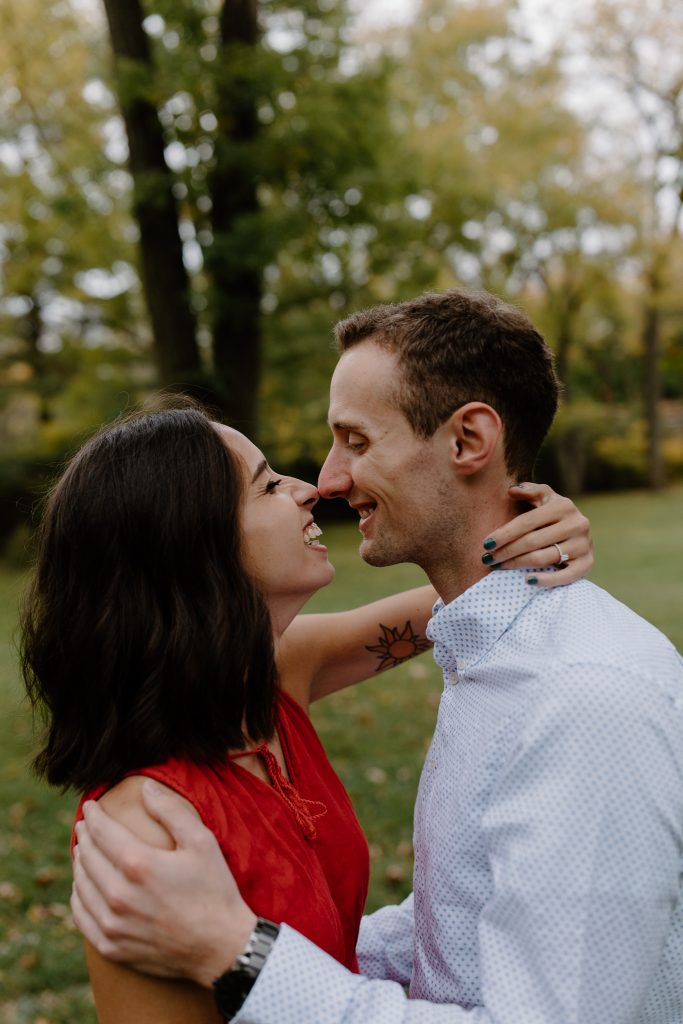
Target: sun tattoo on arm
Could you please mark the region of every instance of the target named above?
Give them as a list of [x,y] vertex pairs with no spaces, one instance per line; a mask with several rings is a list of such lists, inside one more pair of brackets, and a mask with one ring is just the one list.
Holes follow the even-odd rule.
[[430,649],[432,645],[430,641],[414,632],[410,621],[408,619],[402,631],[397,627],[388,627],[380,623],[381,632],[376,645],[366,646],[367,651],[377,655],[379,662],[376,671],[378,672],[388,668],[392,668],[413,657]]

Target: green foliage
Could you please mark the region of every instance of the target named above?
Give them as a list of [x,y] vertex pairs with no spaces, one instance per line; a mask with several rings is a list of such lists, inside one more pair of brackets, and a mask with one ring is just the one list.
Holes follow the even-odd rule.
[[[146,26],[155,63],[153,74],[136,64],[122,67],[122,95],[150,100],[157,108],[173,173],[205,372],[211,374],[211,330],[218,313],[235,310],[225,289],[212,284],[218,266],[254,271],[261,283],[261,440],[276,465],[321,461],[326,449],[326,393],[334,356],[330,343],[333,321],[366,304],[403,299],[427,288],[461,284],[487,287],[527,307],[555,349],[568,403],[577,405],[574,425],[559,423],[549,450],[577,451],[575,473],[586,486],[622,486],[642,479],[641,428],[611,428],[641,419],[644,308],[656,309],[663,395],[672,404],[683,400],[680,281],[683,259],[675,182],[680,164],[680,11],[673,0],[652,4],[603,0],[591,7],[591,25],[583,35],[571,26],[553,47],[532,46],[515,0],[463,4],[450,0],[423,0],[411,25],[367,38],[352,29],[347,3],[261,1],[258,46],[221,42],[221,0],[145,0]],[[154,385],[153,354],[135,266],[136,231],[128,209],[140,197],[158,195],[155,179],[137,181],[135,196],[126,170],[122,129],[110,83],[110,56],[99,8],[34,0],[7,0],[0,16],[0,157],[5,177],[0,203],[0,446],[13,466],[0,471],[18,483],[0,499],[26,501],[19,466],[55,454]],[[232,219],[229,231],[213,232],[215,176],[220,166],[254,185],[256,200]],[[575,54],[588,80],[625,82],[623,105],[590,109],[583,81],[581,106],[566,101],[577,89]],[[242,138],[233,132],[226,100],[253,99],[258,131]],[[670,475],[677,473],[676,436],[664,436]],[[651,141],[639,126],[648,109],[657,110]],[[598,402],[604,409],[584,421],[589,404]]]
[[[397,207],[415,184],[405,146],[388,117],[388,60],[348,64],[347,5],[267,3],[260,4],[261,40],[257,47],[220,41],[220,8],[214,4],[147,2],[146,12],[153,20],[157,102],[167,144],[175,147],[179,197],[185,222],[202,251],[204,272],[197,272],[194,284],[202,298],[198,306],[202,321],[209,329],[216,308],[225,298],[211,288],[212,272],[218,263],[265,270],[263,288],[263,327],[268,340],[265,355],[264,417],[270,415],[270,383],[291,345],[300,349],[302,342],[287,331],[282,310],[298,307],[297,324],[309,318],[304,335],[312,339],[321,299],[339,309],[363,296],[373,297],[372,274],[391,266],[386,241],[378,241],[377,223],[386,216],[388,203]],[[232,167],[256,182],[257,210],[247,202],[231,222],[229,234],[213,235],[214,176],[220,166],[223,175]],[[248,94],[256,109],[259,130],[240,139],[224,121],[225,110],[236,109],[234,96]],[[409,219],[403,210],[397,218],[409,229]]]
[[[0,200],[0,545],[17,521],[26,525],[35,501],[74,442],[122,408],[115,394],[135,392],[141,376],[147,380],[144,329],[139,327],[130,227],[124,212],[129,180],[117,161],[104,152],[103,142],[113,130],[112,97],[98,75],[106,57],[98,19],[91,12],[78,15],[68,3],[46,5],[35,0],[9,0],[0,13],[0,161],[4,167]],[[13,557],[20,558],[22,541],[12,541]]]
[[[0,141],[2,145],[3,187],[0,197],[0,261],[3,299],[0,308],[0,356],[14,338],[21,348],[21,339],[34,350],[43,343],[58,349],[65,326],[84,341],[111,328],[128,328],[133,311],[130,305],[115,301],[134,282],[133,253],[121,202],[126,190],[127,175],[103,151],[103,141],[112,126],[111,96],[96,75],[105,57],[97,21],[77,14],[67,3],[46,5],[35,0],[7,0],[0,16],[0,93]],[[85,274],[97,270],[99,282]]]

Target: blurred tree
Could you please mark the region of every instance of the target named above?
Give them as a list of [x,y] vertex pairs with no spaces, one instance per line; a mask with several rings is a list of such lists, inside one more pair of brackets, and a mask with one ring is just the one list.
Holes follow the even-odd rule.
[[[407,174],[390,167],[389,155],[399,151],[387,117],[385,65],[353,64],[346,28],[347,4],[313,0],[297,4],[248,0],[148,0],[142,9],[135,0],[106,0],[122,107],[128,125],[132,108],[143,116],[147,141],[155,136],[156,216],[183,239],[185,264],[190,268],[191,295],[179,286],[172,298],[197,314],[196,346],[203,357],[215,395],[232,422],[253,433],[264,335],[273,350],[283,333],[265,322],[282,300],[289,309],[328,301],[328,328],[334,313],[328,298],[333,291],[337,308],[346,304],[345,284],[359,283],[375,228]],[[135,215],[139,218],[140,197],[154,198],[143,177],[136,189]],[[130,145],[131,169],[137,181],[146,170],[135,168]],[[123,51],[123,40],[136,38],[136,47]],[[187,377],[195,373],[188,347]],[[169,243],[166,259],[179,263]],[[166,172],[158,164],[162,145]],[[156,341],[160,350],[172,335]]]
[[407,55],[396,72],[400,99],[420,159],[429,213],[429,240],[433,256],[443,254],[460,281],[514,297],[522,296],[540,317],[556,350],[559,374],[565,386],[565,402],[574,397],[573,362],[582,345],[583,313],[600,284],[608,281],[628,235],[622,212],[590,151],[588,130],[566,102],[567,82],[556,50],[543,50],[529,40],[515,0],[491,0],[475,5],[460,5],[451,0],[424,0],[407,36]]
[[[530,40],[516,0],[423,0],[411,26],[359,35],[344,4],[325,0],[102,0],[7,0],[0,11],[0,157],[6,181],[0,197],[0,434],[55,438],[60,428],[80,430],[114,414],[128,373],[134,400],[153,382],[149,362],[151,321],[158,380],[193,389],[202,385],[232,420],[253,433],[260,382],[260,439],[277,459],[309,471],[326,451],[326,387],[335,356],[329,340],[333,320],[364,304],[401,299],[430,286],[482,285],[525,305],[554,343],[570,406],[558,436],[567,464],[579,462],[571,432],[594,441],[606,422],[622,423],[616,404],[630,403],[644,375],[636,371],[637,315],[653,350],[664,350],[667,396],[679,398],[676,268],[680,268],[680,89],[674,74],[682,49],[652,42],[680,32],[680,20],[655,18],[672,0],[637,5],[641,37],[631,43],[643,67],[628,65],[637,85],[627,88],[609,17],[589,42],[572,31],[575,55]],[[109,11],[121,118],[108,73],[105,11]],[[601,1],[611,18],[625,18],[636,2]],[[620,90],[600,91],[596,51],[604,79],[622,74]],[[134,252],[136,241],[149,314],[145,317]],[[588,79],[597,99],[593,109],[575,83]],[[607,419],[586,401],[611,405]]]
[[[429,248],[426,259],[439,269],[437,279],[445,284],[454,276],[464,284],[483,286],[523,302],[554,344],[567,407],[554,445],[567,490],[582,485],[582,473],[576,473],[605,418],[586,409],[586,399],[616,402],[633,401],[636,386],[644,380],[649,424],[650,480],[661,479],[659,358],[655,354],[673,333],[674,316],[680,317],[680,291],[676,292],[674,266],[680,266],[681,200],[682,46],[671,43],[681,38],[681,8],[671,0],[624,3],[608,0],[590,7],[603,26],[583,36],[571,28],[578,16],[563,12],[564,34],[557,32],[557,43],[533,34],[533,15],[515,0],[490,0],[470,5],[447,0],[423,0],[400,43],[402,57],[395,76],[398,104],[418,156]],[[637,373],[634,355],[634,276],[640,267],[642,292],[650,296],[640,317],[645,370]],[[620,68],[621,87],[603,88],[607,72],[614,83]],[[640,125],[628,111],[629,101],[645,120]],[[622,410],[614,409],[613,423],[621,422]],[[604,41],[608,53],[596,62]]]
[[45,4],[36,0],[7,0],[0,9],[0,164],[4,173],[0,201],[0,261],[2,296],[0,302],[0,408],[14,406],[3,420],[22,421],[30,432],[33,418],[29,411],[37,404],[37,419],[47,424],[53,417],[54,397],[75,370],[73,359],[63,351],[65,340],[93,346],[121,345],[122,338],[134,353],[142,346],[135,321],[133,251],[122,203],[128,179],[106,152],[112,128],[113,97],[92,75],[100,42],[99,27],[85,16],[78,17],[67,4]]
[[195,331],[195,320],[189,300],[189,280],[183,260],[182,244],[178,229],[177,205],[173,192],[173,177],[164,159],[164,142],[155,104],[151,98],[154,76],[148,36],[143,27],[143,12],[139,0],[104,0],[115,62],[117,90],[128,141],[128,162],[133,181],[133,214],[139,228],[140,263],[145,297],[150,316],[161,380],[166,385],[181,379],[190,384],[198,375],[199,359]]
[[[594,74],[599,74],[611,89],[611,102],[602,107],[600,123],[601,133],[619,141],[613,149],[612,166],[618,161],[622,181],[625,167],[633,185],[618,196],[637,231],[633,251],[640,267],[642,287],[641,338],[643,365],[643,396],[647,430],[648,481],[652,488],[661,487],[664,481],[662,446],[662,357],[667,331],[667,313],[680,320],[682,310],[678,274],[683,228],[683,6],[675,0],[599,0],[577,46],[593,55],[595,62]],[[605,171],[611,162],[607,156]]]

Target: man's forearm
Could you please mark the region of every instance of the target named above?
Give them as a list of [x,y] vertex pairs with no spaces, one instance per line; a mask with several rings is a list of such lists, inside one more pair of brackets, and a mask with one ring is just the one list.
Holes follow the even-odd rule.
[[492,1018],[478,1009],[467,1011],[455,1005],[437,1005],[419,1000],[409,1000],[402,986],[394,981],[372,980],[349,971],[298,933],[283,924],[276,943],[259,977],[241,1011],[233,1018],[234,1024],[320,1024],[322,1019],[327,1024],[492,1024]]

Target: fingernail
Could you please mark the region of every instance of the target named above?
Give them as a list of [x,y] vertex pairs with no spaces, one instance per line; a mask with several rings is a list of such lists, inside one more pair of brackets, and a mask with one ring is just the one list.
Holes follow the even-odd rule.
[[529,585],[537,585],[538,583],[538,577],[534,576],[531,576],[526,579],[526,583]]
[[80,835],[83,830],[84,826],[84,824],[82,820],[80,820],[76,823],[75,827],[75,831],[78,838],[80,838]]
[[488,552],[496,547],[496,540],[490,537],[485,539],[483,543],[483,546]]
[[156,781],[150,778],[146,778],[143,784],[143,789],[150,795],[158,795],[163,791]]
[[519,483],[514,486],[518,489],[523,489],[523,490],[527,489],[527,485],[524,483]]
[[481,560],[484,565],[490,565],[494,563],[495,557],[492,553],[487,553],[481,556]]

